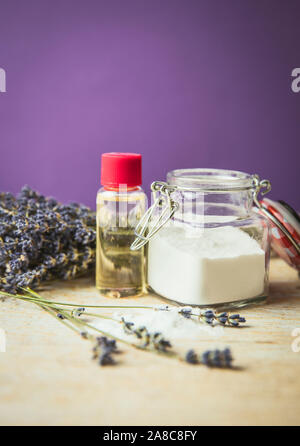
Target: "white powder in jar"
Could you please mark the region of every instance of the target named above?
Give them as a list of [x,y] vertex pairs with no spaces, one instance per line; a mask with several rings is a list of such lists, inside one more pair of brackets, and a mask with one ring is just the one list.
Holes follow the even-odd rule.
[[252,238],[244,231],[238,228],[229,226],[205,229],[201,231],[193,229],[186,229],[181,226],[171,225],[160,230],[149,242],[148,257],[148,283],[155,292],[166,298],[183,303],[199,305],[208,305],[228,302],[251,298],[261,295],[264,291],[265,269],[265,254],[256,240]]

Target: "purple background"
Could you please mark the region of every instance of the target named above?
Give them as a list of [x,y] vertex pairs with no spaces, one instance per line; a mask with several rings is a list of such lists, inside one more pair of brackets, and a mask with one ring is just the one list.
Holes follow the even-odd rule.
[[28,1],[0,0],[0,66],[7,71],[7,93],[0,94],[0,148],[1,152],[0,189],[16,192],[25,183],[64,201],[77,200],[93,206],[100,179],[100,153],[107,151],[132,151],[143,153],[144,185],[146,190],[153,179],[164,179],[168,170],[185,167],[212,167],[237,169],[259,174],[273,182],[272,198],[284,198],[300,210],[300,197],[298,192],[300,119],[300,95],[291,91],[291,70],[300,66],[300,1],[228,0],[137,0]]

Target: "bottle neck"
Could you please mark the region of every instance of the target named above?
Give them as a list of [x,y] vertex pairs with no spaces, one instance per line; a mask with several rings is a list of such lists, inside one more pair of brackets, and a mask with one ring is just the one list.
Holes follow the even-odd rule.
[[122,184],[121,184],[117,186],[103,185],[103,188],[108,191],[112,191],[120,193],[124,193],[129,192],[141,190],[141,187],[139,186],[129,186]]

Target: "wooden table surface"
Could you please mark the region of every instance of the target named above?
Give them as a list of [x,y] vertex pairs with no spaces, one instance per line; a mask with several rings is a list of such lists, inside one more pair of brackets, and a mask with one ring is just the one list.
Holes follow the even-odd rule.
[[[220,338],[215,339],[205,336],[196,342],[199,351],[229,345],[232,349],[238,370],[209,369],[203,366],[193,366],[182,362],[126,347],[120,358],[121,365],[110,367],[99,367],[91,359],[91,345],[42,310],[30,303],[7,299],[0,303],[0,327],[6,331],[7,348],[5,353],[0,353],[0,425],[213,425],[300,425],[300,352],[293,352],[292,343],[299,349],[300,344],[292,334],[292,330],[300,327],[300,282],[295,271],[278,259],[273,259],[271,266],[271,287],[269,300],[266,305],[245,309],[240,312],[247,318],[247,327],[239,329],[227,328]],[[97,295],[91,279],[85,278],[70,282],[57,284],[43,294],[50,298],[88,304],[107,303],[108,300]],[[159,302],[150,295],[134,300],[139,305]],[[126,299],[122,303],[132,304],[132,300]]]

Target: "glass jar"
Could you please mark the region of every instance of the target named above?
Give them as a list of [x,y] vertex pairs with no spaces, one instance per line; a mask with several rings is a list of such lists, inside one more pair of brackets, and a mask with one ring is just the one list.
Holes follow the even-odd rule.
[[259,205],[257,196],[260,190],[265,189],[264,193],[270,190],[270,183],[266,180],[260,181],[258,176],[236,171],[209,169],[186,169],[170,171],[167,176],[167,182],[154,182],[151,187],[153,192],[154,202],[136,228],[137,238],[131,248],[136,250],[148,242],[147,251],[147,284],[150,291],[170,301],[181,304],[203,307],[215,307],[234,308],[264,301],[268,293],[268,274],[270,243],[269,225],[267,219],[258,213],[253,206],[253,200]]

